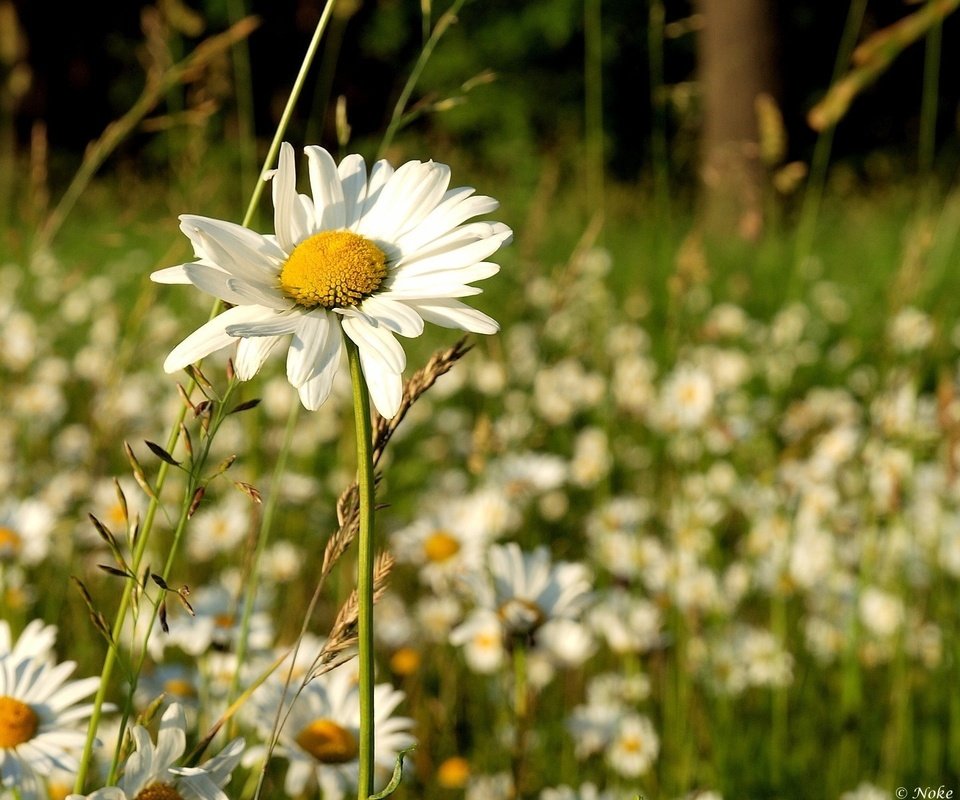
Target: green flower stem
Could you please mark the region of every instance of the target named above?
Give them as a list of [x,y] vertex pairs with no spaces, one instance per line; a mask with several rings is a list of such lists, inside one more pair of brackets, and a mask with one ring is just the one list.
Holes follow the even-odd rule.
[[512,655],[514,678],[514,734],[515,738],[512,759],[513,797],[523,797],[522,786],[524,779],[524,769],[526,754],[526,742],[530,708],[528,678],[527,653],[526,644],[518,638],[513,644]]
[[372,456],[372,427],[369,394],[362,373],[358,346],[347,338],[347,344],[353,392],[357,448],[357,465],[360,513],[358,539],[358,576],[357,581],[360,714],[358,800],[366,800],[372,794],[375,750],[374,731],[373,619],[373,589],[374,567],[373,535],[374,529],[374,470]]

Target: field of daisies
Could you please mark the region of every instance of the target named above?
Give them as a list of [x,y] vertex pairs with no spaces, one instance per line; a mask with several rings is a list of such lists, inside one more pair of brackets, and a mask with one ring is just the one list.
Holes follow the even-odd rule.
[[2,800],[336,800],[356,796],[466,800],[699,800],[949,797],[960,791],[960,319],[948,276],[955,261],[955,200],[933,205],[908,177],[879,189],[836,170],[808,242],[798,236],[790,209],[754,246],[703,241],[682,200],[608,184],[605,215],[584,212],[575,177],[526,188],[458,151],[400,137],[379,160],[375,145],[329,151],[313,142],[274,139],[249,206],[237,196],[233,153],[194,131],[169,176],[143,176],[121,167],[83,185],[52,231],[34,171],[18,181],[26,200],[0,238],[0,790]]

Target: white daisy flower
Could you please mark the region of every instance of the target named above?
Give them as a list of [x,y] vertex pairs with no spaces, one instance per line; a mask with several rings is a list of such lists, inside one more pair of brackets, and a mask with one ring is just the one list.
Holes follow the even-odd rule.
[[40,620],[33,620],[27,624],[18,638],[14,641],[8,621],[0,620],[0,658],[16,663],[30,659],[51,660],[53,647],[56,639],[57,630],[55,626],[46,625]]
[[[324,800],[341,800],[348,793],[356,790],[359,769],[358,744],[360,721],[359,693],[355,669],[340,667],[306,684],[294,701],[274,752],[289,761],[285,779],[285,792],[292,797],[300,796],[311,787],[319,786]],[[377,781],[384,784],[393,771],[399,753],[415,742],[409,731],[414,721],[408,718],[391,716],[405,695],[387,684],[379,684],[374,689],[375,768]],[[253,697],[264,734],[268,735],[282,696],[280,686],[275,683]],[[264,747],[249,750],[246,760],[252,764],[264,756]]]
[[49,552],[51,535],[55,522],[54,514],[46,503],[36,500],[28,499],[23,501],[7,500],[0,508],[0,562],[19,562],[26,565],[35,565],[44,560]]
[[434,162],[409,161],[395,170],[385,161],[378,161],[368,175],[363,158],[353,154],[337,165],[324,148],[306,147],[312,198],[297,193],[293,147],[284,143],[273,179],[275,234],[264,236],[232,223],[191,215],[181,216],[181,229],[192,241],[198,261],[155,272],[151,278],[160,283],[190,284],[234,306],[199,328],[170,353],[163,367],[174,372],[240,339],[235,362],[238,377],[249,380],[284,337],[293,334],[287,357],[287,376],[307,409],[317,410],[329,396],[340,361],[344,334],[359,347],[361,365],[374,404],[383,417],[393,417],[401,401],[405,353],[394,334],[413,338],[422,334],[424,321],[478,333],[493,334],[500,328],[494,319],[456,300],[482,291],[468,284],[494,275],[500,267],[485,260],[513,235],[502,223],[464,221],[495,210],[497,202],[468,188],[449,189],[450,168]]
[[531,655],[543,655],[556,665],[567,666],[582,662],[593,650],[593,640],[588,630],[579,624],[579,617],[591,600],[591,576],[587,567],[580,563],[561,562],[554,564],[546,547],[539,547],[531,553],[524,553],[516,543],[493,546],[488,551],[488,573],[469,575],[477,606],[450,635],[450,643],[462,647],[469,666],[477,672],[494,672],[502,662],[508,640],[523,640],[531,649]]
[[67,682],[76,665],[72,662],[54,663],[50,653],[55,629],[31,622],[17,642],[11,642],[8,627],[0,630],[0,696],[0,787],[15,789],[20,800],[31,800],[42,795],[38,780],[58,770],[73,772],[78,768],[76,754],[83,746],[85,739],[84,721],[91,713],[92,705],[77,703],[97,690],[99,677]]
[[177,767],[173,764],[182,757],[186,749],[185,716],[181,705],[174,703],[165,711],[161,720],[155,746],[147,729],[141,726],[134,726],[130,732],[136,749],[128,758],[118,785],[102,788],[89,795],[70,794],[66,800],[134,800],[147,797],[159,800],[229,800],[222,788],[230,781],[233,771],[239,763],[244,744],[241,738],[234,739],[218,754],[197,767]]
[[477,585],[479,604],[483,607],[495,610],[507,634],[528,634],[552,619],[576,619],[591,600],[591,576],[586,566],[576,562],[552,562],[548,549],[542,546],[529,553],[524,553],[515,542],[491,547],[488,554],[491,583],[482,582]]
[[635,778],[649,771],[659,752],[659,738],[650,719],[644,715],[636,714],[629,714],[620,719],[616,732],[606,754],[607,763],[619,775],[630,778]]

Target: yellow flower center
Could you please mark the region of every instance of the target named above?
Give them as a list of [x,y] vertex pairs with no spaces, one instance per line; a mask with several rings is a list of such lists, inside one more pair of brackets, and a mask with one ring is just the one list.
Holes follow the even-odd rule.
[[73,784],[68,785],[57,781],[48,781],[47,789],[49,800],[66,800],[67,797],[72,794]]
[[454,536],[447,532],[442,530],[438,530],[428,536],[424,542],[424,551],[426,556],[429,561],[436,563],[444,562],[458,553],[461,547],[460,543]]
[[213,620],[216,627],[222,629],[230,629],[235,625],[236,619],[234,615],[229,613],[214,614]]
[[437,771],[437,782],[442,788],[453,789],[460,789],[465,787],[470,776],[470,766],[468,761],[464,757],[454,756],[447,759],[441,763]]
[[180,678],[173,678],[168,680],[163,684],[163,688],[166,693],[176,697],[187,698],[191,698],[196,697],[197,691],[195,687],[190,681]]
[[421,662],[420,654],[414,649],[410,647],[402,647],[395,652],[390,660],[390,667],[393,672],[398,675],[405,676],[413,674],[419,669]]
[[5,695],[0,697],[0,749],[12,748],[31,740],[35,735],[39,726],[39,718],[33,709],[28,705],[14,698]]
[[21,536],[11,528],[0,525],[0,558],[17,556],[21,550],[23,542]]
[[184,800],[183,796],[172,786],[161,782],[157,782],[146,787],[135,795],[134,800]]
[[312,756],[319,762],[327,764],[340,764],[352,761],[358,756],[358,744],[354,736],[346,729],[329,719],[318,719],[311,722],[298,733],[295,740],[300,747]]
[[280,289],[300,306],[311,308],[319,305],[329,309],[356,305],[379,288],[387,274],[385,254],[372,241],[349,231],[323,231],[306,239],[296,246],[280,271]]
[[537,604],[524,598],[510,598],[499,607],[497,613],[502,622],[514,633],[529,633],[544,623],[546,619],[544,613]]

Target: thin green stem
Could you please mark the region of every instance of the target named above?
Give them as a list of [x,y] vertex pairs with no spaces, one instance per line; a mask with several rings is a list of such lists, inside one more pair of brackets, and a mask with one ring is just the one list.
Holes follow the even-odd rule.
[[[796,279],[811,253],[825,185],[835,126],[830,126],[818,136],[811,164],[810,175],[804,196],[795,244],[794,266],[791,278]],[[860,30],[866,7],[867,0],[852,0],[838,50],[830,85],[835,84],[847,68]]]
[[257,207],[264,188],[266,174],[276,161],[283,138],[286,133],[293,112],[304,85],[335,4],[335,0],[327,0],[291,91],[266,157],[258,180],[241,224],[246,227],[250,224]]
[[[789,695],[786,687],[776,687],[772,693],[771,702],[771,725],[770,748],[771,780],[774,786],[779,786],[782,778],[784,756],[787,752],[786,742],[788,726]],[[779,647],[787,649],[787,600],[782,594],[777,594],[770,600],[771,628]]]
[[449,9],[440,17],[431,34],[425,43],[421,52],[397,100],[378,152],[378,157],[383,157],[405,120],[404,114],[411,95],[419,79],[437,44],[445,32],[456,20],[456,16],[466,0],[455,0]]
[[921,189],[920,207],[922,214],[929,210],[935,186],[933,168],[936,143],[936,130],[938,111],[939,80],[942,46],[942,22],[934,25],[927,34],[925,54],[918,148],[918,170],[920,175]]
[[530,710],[528,677],[527,654],[526,648],[523,642],[516,641],[512,651],[514,676],[514,721],[515,737],[512,760],[513,796],[518,798],[523,796],[521,789],[524,781],[524,768],[526,760],[526,736]]
[[651,146],[655,207],[657,218],[656,242],[659,256],[664,254],[668,237],[670,219],[669,156],[667,134],[666,106],[664,100],[664,61],[663,46],[665,19],[665,10],[662,0],[651,0],[649,5],[648,26],[648,36],[649,88],[652,113]]
[[586,184],[585,197],[589,214],[603,213],[604,175],[603,113],[602,100],[602,0],[584,0],[584,112],[585,116]]
[[372,427],[369,394],[362,372],[358,346],[347,340],[354,404],[357,452],[357,464],[360,514],[359,518],[357,595],[358,599],[358,638],[360,718],[358,800],[366,800],[372,794],[373,784],[375,742],[374,734],[373,616],[374,551],[373,547],[375,490],[372,451]]
[[[245,40],[234,44],[232,48],[232,60],[233,64],[238,133],[239,173],[241,191],[252,182],[256,161],[256,143],[254,119],[254,98],[253,93],[249,42]],[[247,0],[227,0],[227,11],[232,24],[247,15]]]

